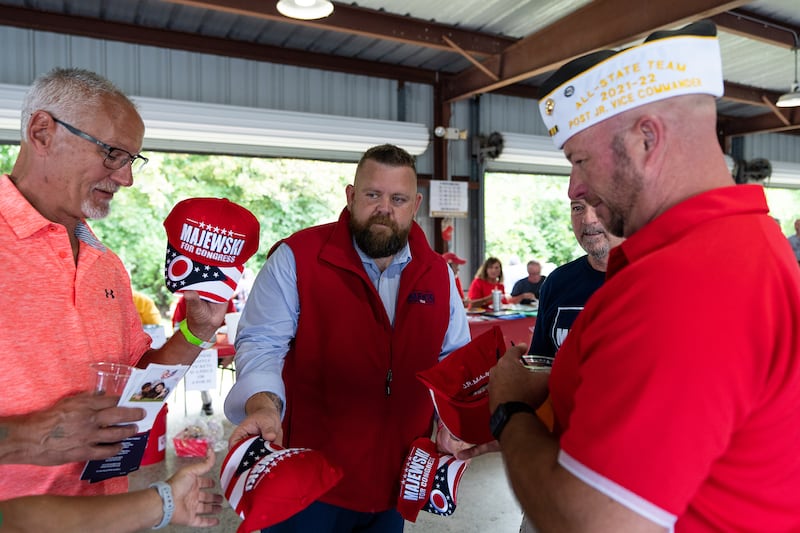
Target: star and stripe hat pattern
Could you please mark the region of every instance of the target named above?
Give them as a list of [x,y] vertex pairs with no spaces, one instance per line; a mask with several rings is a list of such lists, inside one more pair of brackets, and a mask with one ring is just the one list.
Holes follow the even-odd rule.
[[306,508],[338,483],[344,473],[340,468],[331,464],[321,452],[305,448],[283,448],[260,437],[252,437],[241,441],[232,448],[222,463],[220,479],[220,485],[226,498],[234,510],[243,520],[236,532],[243,533],[263,529],[285,520]]
[[428,438],[422,437],[414,441],[405,462],[402,474],[400,491],[397,508],[403,518],[411,522],[415,522],[419,512],[423,511],[442,516],[452,515],[456,508],[457,490],[463,474],[469,464],[469,460],[460,460],[451,455],[438,452],[435,443]]
[[204,300],[223,304],[232,297],[244,269],[244,263],[258,250],[260,227],[259,222],[249,210],[224,198],[190,198],[177,203],[164,221],[168,239],[165,264],[165,279],[167,288],[173,293],[188,290],[196,290]]

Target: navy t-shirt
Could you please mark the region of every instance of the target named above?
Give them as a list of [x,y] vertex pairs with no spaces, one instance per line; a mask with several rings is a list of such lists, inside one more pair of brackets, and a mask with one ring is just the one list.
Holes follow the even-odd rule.
[[589,298],[604,283],[605,273],[593,269],[588,261],[588,256],[583,256],[571,262],[556,268],[547,278],[541,289],[536,323],[530,346],[529,353],[554,357],[570,329],[575,319]]
[[[516,296],[528,292],[533,293],[537,299],[540,297],[540,289],[546,278],[546,276],[541,276],[541,279],[536,283],[531,283],[527,277],[517,281],[514,285],[511,292],[511,296]],[[524,299],[519,302],[522,304],[532,304],[532,299]]]

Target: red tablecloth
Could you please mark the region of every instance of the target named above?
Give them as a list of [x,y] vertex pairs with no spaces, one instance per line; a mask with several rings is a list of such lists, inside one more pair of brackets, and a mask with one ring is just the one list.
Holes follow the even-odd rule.
[[496,325],[500,327],[503,333],[507,346],[524,343],[529,346],[536,320],[536,316],[527,316],[519,318],[509,319],[488,318],[481,315],[479,316],[469,316],[468,319],[471,337],[474,338]]

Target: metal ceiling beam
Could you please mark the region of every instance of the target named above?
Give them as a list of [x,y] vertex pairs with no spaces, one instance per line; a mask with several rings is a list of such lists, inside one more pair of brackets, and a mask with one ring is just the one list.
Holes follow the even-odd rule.
[[729,101],[750,105],[765,106],[763,99],[766,98],[774,104],[782,94],[781,92],[754,87],[733,82],[724,81],[724,94],[723,99]]
[[[44,11],[0,5],[0,23],[11,26],[123,42],[283,64],[435,85],[437,79],[450,87],[455,86],[448,83],[453,76],[429,70],[398,66],[388,64],[244,42],[120,23],[108,22],[92,18],[58,14]],[[726,125],[725,135],[742,135],[761,132],[799,133],[797,111],[782,115],[789,121],[789,126],[771,113],[749,119],[720,117],[720,123]],[[726,82],[724,100],[768,107],[763,97],[774,103],[781,94],[777,92]],[[511,84],[502,79],[500,84],[491,90],[496,93],[536,99],[537,88],[531,85]],[[591,15],[570,15],[561,21],[560,31],[565,35],[581,34],[575,30],[584,18],[602,16],[593,11]],[[619,21],[604,34],[602,47],[612,46],[612,39],[627,41],[618,35],[631,32],[630,24]],[[736,10],[736,20],[720,13],[726,31],[730,31],[731,21],[743,19],[741,10]],[[788,34],[772,33],[773,44],[781,45]],[[634,0],[615,0],[614,5],[620,10]],[[218,0],[204,3],[232,5],[235,0]],[[336,9],[346,14],[349,7],[337,4]],[[648,34],[653,28],[640,29],[641,34]],[[190,0],[166,0],[176,3],[186,3]],[[468,71],[457,83],[470,78]],[[523,49],[534,45],[520,41]],[[756,31],[749,25],[740,26],[749,31]],[[530,37],[545,39],[540,32]],[[447,43],[443,40],[443,48],[448,49]],[[676,0],[680,2],[692,2],[692,0]],[[289,21],[281,16],[282,23]],[[412,44],[423,45],[418,40]],[[678,9],[679,14],[687,9]]]
[[467,52],[483,57],[498,54],[510,45],[518,41],[517,39],[481,32],[460,29],[454,26],[398,15],[337,3],[332,15],[323,19],[313,20],[300,20],[287,18],[277,11],[275,1],[231,0],[163,0],[166,2],[291,24],[367,37],[380,40],[389,40],[401,43],[447,51],[452,51],[451,46],[445,41],[445,37]]
[[775,46],[791,49],[800,46],[800,27],[776,20],[742,9],[737,9],[727,12],[720,13],[710,18],[721,28],[727,32]]
[[729,137],[740,136],[759,133],[773,133],[800,134],[800,108],[794,108],[788,111],[782,111],[781,113],[784,119],[777,117],[772,113],[768,113],[754,117],[748,118],[720,116],[718,120],[718,129],[723,137]]
[[500,77],[499,81],[489,80],[481,70],[473,67],[452,78],[445,89],[445,98],[451,102],[494,90],[555,69],[573,58],[600,49],[617,47],[639,39],[656,30],[667,28],[709,17],[745,4],[748,0],[687,0],[651,1],[644,4],[639,0],[595,0],[543,29],[522,39],[502,52],[485,60],[483,65]]
[[104,21],[93,18],[59,14],[43,11],[0,5],[0,24],[28,29],[143,45],[259,61],[355,74],[374,76],[411,82],[433,84],[437,78],[447,77],[434,71],[317,53],[206,36],[196,34],[151,28],[136,25]]

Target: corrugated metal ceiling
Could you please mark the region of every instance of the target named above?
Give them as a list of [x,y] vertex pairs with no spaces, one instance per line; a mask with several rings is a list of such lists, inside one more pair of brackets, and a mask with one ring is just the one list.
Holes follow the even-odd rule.
[[710,0],[471,0],[448,1],[436,0],[361,0],[357,3],[335,2],[336,9],[330,18],[306,23],[286,19],[277,13],[274,0],[0,0],[0,24],[226,55],[419,82],[441,83],[444,103],[493,90],[534,97],[536,83],[564,61],[597,47],[620,46],[637,41],[655,28],[678,26],[710,15],[719,25],[727,98],[720,102],[721,124],[735,132],[773,131],[796,132],[800,126],[800,110],[778,111],[771,104],[791,85],[795,68],[792,47],[798,47],[800,27],[799,0],[714,1]]

